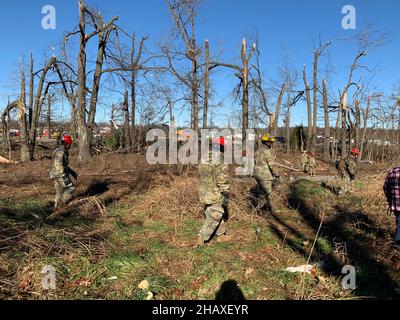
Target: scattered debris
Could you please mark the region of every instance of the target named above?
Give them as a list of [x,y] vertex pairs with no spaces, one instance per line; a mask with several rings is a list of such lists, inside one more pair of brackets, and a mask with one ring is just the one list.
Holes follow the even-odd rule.
[[303,265],[295,267],[290,267],[284,270],[293,273],[303,273],[312,274],[312,271],[316,268],[312,265]]
[[254,273],[254,269],[252,268],[247,268],[245,272],[245,278],[248,279],[251,275],[252,274]]
[[138,286],[138,288],[144,290],[148,290],[149,286],[149,282],[147,280],[143,280]]
[[150,290],[147,294],[146,298],[145,299],[145,300],[149,300],[153,299],[154,295]]

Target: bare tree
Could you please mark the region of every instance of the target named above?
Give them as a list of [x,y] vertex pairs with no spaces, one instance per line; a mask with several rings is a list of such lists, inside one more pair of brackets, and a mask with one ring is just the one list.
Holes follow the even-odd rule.
[[[46,77],[47,73],[53,68],[57,60],[54,56],[47,62],[44,68],[35,73],[33,71],[33,58],[31,53],[30,64],[30,98],[28,108],[26,105],[25,80],[25,76],[24,67],[21,68],[21,92],[20,99],[9,103],[2,115],[2,119],[3,125],[7,123],[6,118],[8,115],[14,108],[18,110],[18,121],[21,132],[21,162],[34,161],[34,153],[36,142],[37,130],[39,122],[39,119],[43,104],[47,95],[49,88],[52,83],[48,82],[45,88]],[[39,76],[39,81],[35,95],[34,81],[35,76]]]
[[311,150],[315,152],[316,150],[316,142],[317,128],[318,106],[318,65],[319,59],[329,45],[331,45],[330,41],[323,46],[321,46],[314,51],[313,75],[313,127],[311,141]]
[[[173,53],[171,49],[167,45],[162,46],[162,51],[168,62],[168,70],[175,78],[183,83],[191,92],[191,127],[195,130],[199,130],[199,92],[201,80],[199,61],[199,48],[196,39],[196,23],[197,11],[201,0],[168,0],[167,4],[175,25],[177,32],[184,44],[186,50],[184,53],[180,52]],[[180,72],[174,62],[174,59],[178,57],[182,58],[183,55],[189,62],[191,66],[189,72]]]
[[207,38],[205,41],[205,61],[206,66],[205,67],[204,84],[204,88],[203,109],[203,129],[207,128],[208,122],[208,109],[209,105],[210,85],[210,77],[209,79],[210,71],[210,57],[209,42]]
[[[91,146],[95,121],[96,109],[98,101],[99,92],[105,54],[105,50],[111,34],[116,29],[114,23],[118,18],[117,16],[111,19],[108,23],[104,23],[102,15],[100,13],[90,9],[86,6],[83,0],[78,0],[79,8],[79,24],[78,31],[70,33],[65,36],[66,41],[71,35],[79,34],[80,38],[79,44],[78,65],[78,90],[77,95],[78,99],[77,108],[79,145],[78,161],[87,161],[91,156]],[[98,37],[98,42],[97,55],[93,77],[89,109],[87,112],[86,108],[87,80],[87,58],[86,53],[88,41],[96,36]],[[89,25],[95,30],[90,33],[86,33],[86,28]]]
[[249,93],[251,81],[250,80],[250,71],[252,66],[250,64],[253,55],[256,50],[256,44],[253,44],[248,54],[246,40],[243,38],[240,55],[242,64],[240,66],[221,62],[215,62],[211,63],[211,68],[220,67],[225,67],[230,68],[238,72],[236,74],[240,81],[237,92],[241,90],[242,96],[241,100],[242,110],[242,134],[243,146],[245,145],[247,130],[249,126]]
[[283,84],[280,91],[276,105],[275,112],[274,116],[272,116],[273,120],[270,121],[273,122],[273,129],[272,134],[275,136],[277,136],[278,132],[279,119],[282,102],[283,96],[286,91],[286,84]]

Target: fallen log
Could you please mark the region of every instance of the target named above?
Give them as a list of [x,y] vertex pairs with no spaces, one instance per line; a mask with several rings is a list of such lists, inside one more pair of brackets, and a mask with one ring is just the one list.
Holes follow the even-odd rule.
[[15,161],[9,160],[1,156],[0,157],[0,164],[17,164],[17,162]]
[[297,177],[293,176],[292,179],[293,182],[296,182],[300,180],[305,180],[315,182],[331,181],[337,179],[337,177],[335,176],[299,176]]
[[279,163],[276,163],[277,166],[293,171],[297,172],[301,172],[301,170],[295,169],[296,168],[286,166]]

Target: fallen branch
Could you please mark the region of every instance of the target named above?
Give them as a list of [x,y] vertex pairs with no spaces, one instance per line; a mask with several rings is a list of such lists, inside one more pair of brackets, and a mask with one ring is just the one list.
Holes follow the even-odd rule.
[[7,159],[1,156],[0,157],[0,164],[17,164],[18,162],[10,160]]
[[296,169],[292,167],[290,167],[277,163],[276,164],[277,166],[293,171],[297,172],[301,172],[301,170]]

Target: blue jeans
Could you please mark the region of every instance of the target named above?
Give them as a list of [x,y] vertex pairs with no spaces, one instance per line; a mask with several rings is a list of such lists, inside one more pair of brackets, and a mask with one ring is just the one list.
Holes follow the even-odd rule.
[[400,212],[396,212],[394,213],[396,217],[396,230],[394,238],[394,241],[399,242],[400,242]]

